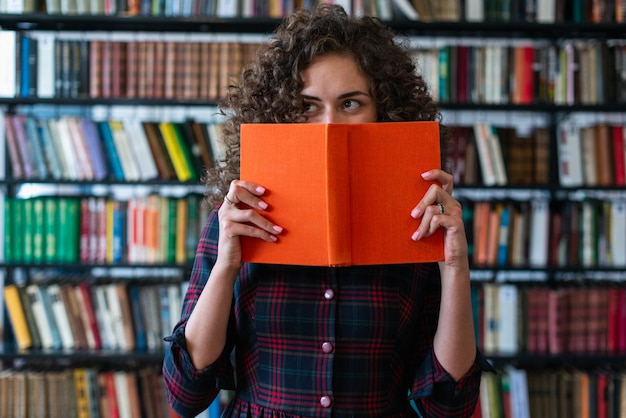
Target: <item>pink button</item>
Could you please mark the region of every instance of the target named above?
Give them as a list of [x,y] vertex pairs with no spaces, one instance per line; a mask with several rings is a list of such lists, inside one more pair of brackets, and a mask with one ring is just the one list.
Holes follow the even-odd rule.
[[330,300],[334,298],[334,291],[331,289],[327,289],[324,294],[325,299]]
[[330,342],[325,342],[322,344],[322,348],[323,352],[327,354],[332,352],[333,350],[333,344]]
[[327,408],[331,406],[332,401],[330,397],[328,396],[322,396],[320,399],[320,404],[323,408]]

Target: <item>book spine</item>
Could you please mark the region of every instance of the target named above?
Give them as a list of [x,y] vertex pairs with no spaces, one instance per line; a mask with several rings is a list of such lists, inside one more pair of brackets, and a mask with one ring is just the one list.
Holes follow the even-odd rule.
[[[325,146],[326,150],[326,161],[327,179],[334,179],[338,184],[327,184],[327,193],[328,239],[329,265],[338,266],[350,264],[352,259],[351,254],[351,244],[348,239],[351,235],[350,214],[350,196],[351,190],[349,182],[350,176],[350,168],[349,161],[351,136],[345,126],[328,125],[326,134],[327,140]],[[332,130],[341,132],[333,132],[332,140],[327,139],[331,136],[328,131]],[[353,140],[358,141],[359,137]]]

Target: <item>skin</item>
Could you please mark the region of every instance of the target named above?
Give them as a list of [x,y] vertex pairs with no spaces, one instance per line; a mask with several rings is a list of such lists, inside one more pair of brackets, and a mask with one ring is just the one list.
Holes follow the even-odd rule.
[[[411,237],[415,242],[430,235],[439,228],[444,228],[445,261],[439,263],[442,285],[442,294],[438,328],[434,340],[434,351],[440,363],[453,378],[458,380],[469,370],[476,356],[470,292],[468,249],[460,203],[451,196],[453,187],[451,175],[439,169],[422,173],[423,179],[434,182],[408,216],[422,221]],[[214,362],[223,350],[235,281],[242,263],[241,256],[240,236],[250,236],[270,242],[277,241],[283,228],[268,221],[262,214],[269,206],[261,199],[265,191],[263,186],[236,179],[231,184],[227,195],[228,201],[219,210],[220,235],[217,260],[208,281],[188,322],[185,331],[188,351],[196,368],[201,369]],[[308,123],[359,123],[376,122],[376,102],[370,91],[370,82],[350,55],[328,54],[316,59],[301,73],[304,84],[301,94],[305,103]],[[237,205],[240,201],[258,210],[240,209]],[[444,204],[445,213],[441,215],[438,203]]]

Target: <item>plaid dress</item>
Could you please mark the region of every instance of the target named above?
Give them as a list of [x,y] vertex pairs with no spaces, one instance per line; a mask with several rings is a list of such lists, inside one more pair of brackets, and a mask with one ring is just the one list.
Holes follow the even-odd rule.
[[[186,418],[205,410],[221,389],[235,390],[235,394],[225,413],[225,417],[406,417],[417,416],[409,401],[413,399],[425,417],[470,417],[477,401],[481,371],[491,369],[480,354],[471,370],[457,383],[446,373],[433,354],[432,341],[436,329],[440,297],[440,279],[436,264],[361,266],[331,268],[276,265],[244,264],[235,286],[226,346],[220,358],[203,370],[195,369],[186,350],[184,328],[206,282],[217,255],[218,227],[217,212],[213,210],[202,233],[183,308],[181,320],[167,340],[171,342],[165,355],[163,371],[170,403],[175,411]],[[230,355],[235,348],[234,362]]]

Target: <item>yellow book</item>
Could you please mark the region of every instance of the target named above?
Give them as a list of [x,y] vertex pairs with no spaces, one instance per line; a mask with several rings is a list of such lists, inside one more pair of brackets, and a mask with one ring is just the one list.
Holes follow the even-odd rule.
[[106,256],[105,260],[109,264],[113,262],[113,245],[114,223],[114,202],[110,199],[106,201]]
[[186,164],[182,149],[180,147],[178,142],[174,125],[169,122],[160,122],[159,126],[166,148],[179,181],[187,181],[192,178],[192,174]]
[[73,379],[75,391],[76,407],[76,414],[77,418],[89,418],[90,414],[89,405],[89,396],[87,382],[87,374],[86,369],[82,368],[77,368],[73,370]]
[[175,263],[182,264],[186,262],[186,249],[185,247],[187,235],[188,209],[188,203],[187,198],[183,197],[177,200],[176,220],[176,233],[175,237],[176,241],[175,248]]
[[24,310],[19,293],[18,287],[14,284],[10,284],[4,287],[5,302],[17,343],[19,349],[29,349],[33,344],[31,335],[26,318]]

